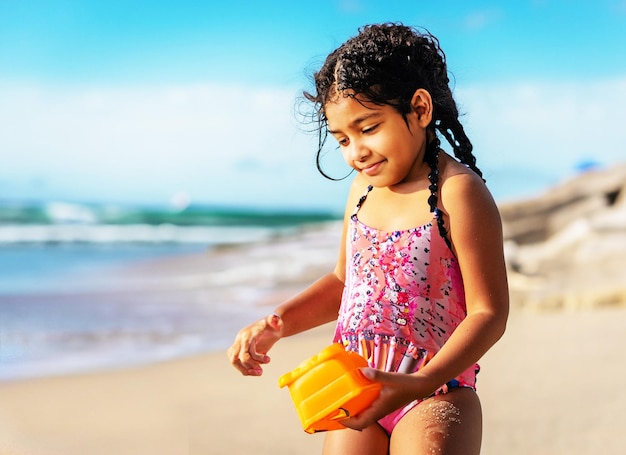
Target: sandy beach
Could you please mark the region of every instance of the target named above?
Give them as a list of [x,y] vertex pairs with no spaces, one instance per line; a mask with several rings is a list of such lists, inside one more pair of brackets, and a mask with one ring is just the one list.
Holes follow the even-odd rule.
[[[305,434],[300,427],[287,390],[277,388],[278,377],[326,345],[330,339],[333,327],[325,326],[314,331],[281,341],[273,352],[273,359],[262,378],[243,378],[229,365],[223,352],[128,369],[0,384],[0,453],[4,455],[68,455],[205,454],[218,455],[249,453],[283,455],[319,453],[323,436]],[[626,408],[626,397],[618,383],[624,374],[623,347],[626,343],[626,308],[609,308],[590,311],[537,313],[531,312],[513,312],[506,335],[482,360],[479,387],[485,415],[483,455],[508,454],[622,454],[626,445],[621,417]]]

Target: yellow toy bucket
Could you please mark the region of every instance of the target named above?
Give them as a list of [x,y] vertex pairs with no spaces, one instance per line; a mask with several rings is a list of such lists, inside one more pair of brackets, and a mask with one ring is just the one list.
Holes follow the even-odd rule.
[[379,393],[382,385],[369,380],[361,373],[360,368],[368,366],[366,360],[357,353],[345,350],[340,344],[336,343],[325,348],[318,354],[304,361],[295,369],[279,378],[279,387],[288,387],[298,415],[304,429],[308,433],[341,429],[346,428],[338,422],[364,410],[375,400]]

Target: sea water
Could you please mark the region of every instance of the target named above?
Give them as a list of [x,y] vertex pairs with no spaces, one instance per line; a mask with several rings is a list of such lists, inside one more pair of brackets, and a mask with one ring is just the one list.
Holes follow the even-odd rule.
[[[274,287],[277,274],[294,273],[312,261],[325,261],[336,239],[327,241],[325,232],[310,227],[336,223],[336,216],[328,213],[279,212],[192,207],[181,211],[143,207],[125,208],[78,204],[5,204],[0,204],[0,380],[6,380],[144,363],[225,348],[238,327],[269,311],[257,303]],[[308,254],[297,255],[299,249],[307,249],[302,243],[308,234]],[[291,238],[291,243],[277,246],[274,241]]]

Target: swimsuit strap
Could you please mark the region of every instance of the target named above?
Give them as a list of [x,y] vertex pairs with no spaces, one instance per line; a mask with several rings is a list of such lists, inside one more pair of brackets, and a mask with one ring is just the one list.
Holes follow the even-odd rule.
[[439,171],[438,165],[440,148],[436,147],[432,153],[427,150],[427,152],[424,159],[429,166],[431,170],[428,176],[430,182],[429,189],[431,193],[428,199],[428,203],[430,207],[430,212],[434,213],[436,219],[439,232],[441,236],[445,241],[449,248],[452,249],[451,241],[449,240],[447,231],[445,227],[444,221],[440,211],[437,206],[438,200],[438,193]]
[[357,203],[354,211],[351,217],[354,220],[356,217],[358,212],[362,205],[365,201],[369,193],[373,188],[373,186],[372,185],[368,185],[365,193],[360,197],[358,202]]
[[[424,159],[431,169],[431,171],[428,176],[430,182],[429,189],[431,193],[428,199],[428,203],[430,207],[430,212],[433,213],[436,219],[439,232],[441,236],[445,241],[449,248],[452,249],[451,242],[448,237],[448,233],[445,227],[444,221],[440,211],[437,206],[438,200],[438,189],[439,173],[438,164],[440,149],[437,146],[432,154],[427,152]],[[366,191],[360,198],[351,217],[353,220],[356,219],[358,212],[365,201],[368,195],[373,189],[373,185],[368,185]]]

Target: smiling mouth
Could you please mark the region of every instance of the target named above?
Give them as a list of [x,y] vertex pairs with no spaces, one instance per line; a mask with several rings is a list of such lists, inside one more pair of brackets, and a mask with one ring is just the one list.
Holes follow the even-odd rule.
[[371,175],[377,172],[380,167],[383,161],[379,161],[381,162],[378,162],[368,166],[361,169],[361,172],[367,175]]

